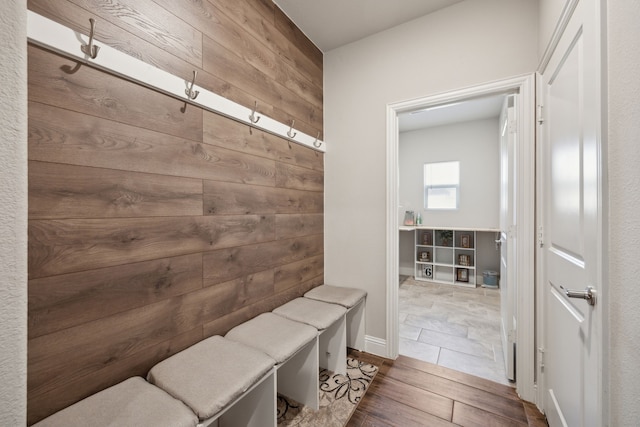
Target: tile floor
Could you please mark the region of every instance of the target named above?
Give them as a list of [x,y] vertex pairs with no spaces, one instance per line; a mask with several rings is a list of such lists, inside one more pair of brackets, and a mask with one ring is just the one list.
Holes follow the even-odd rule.
[[399,301],[400,325],[400,354],[488,379],[502,384],[513,385],[506,378],[500,333],[500,297],[499,290],[479,287],[474,289],[417,281],[412,277],[400,278]]

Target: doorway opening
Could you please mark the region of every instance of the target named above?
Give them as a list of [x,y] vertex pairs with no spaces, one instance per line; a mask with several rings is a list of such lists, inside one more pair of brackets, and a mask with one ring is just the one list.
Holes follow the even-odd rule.
[[[400,277],[399,300],[399,354],[428,362],[508,385],[515,379],[513,343],[510,339],[513,323],[509,310],[501,310],[501,294],[509,291],[506,275],[499,275],[502,257],[500,239],[502,205],[513,198],[502,194],[502,182],[508,179],[508,162],[514,157],[500,152],[509,148],[506,139],[517,139],[515,120],[509,113],[513,110],[518,95],[514,93],[499,93],[399,114],[399,162],[399,216],[414,213],[416,219],[414,228],[403,226],[399,235],[399,261]],[[505,190],[514,188],[505,184]]]
[[399,116],[414,111],[458,103],[462,104],[466,101],[518,92],[520,100],[515,112],[518,118],[518,146],[514,153],[518,179],[515,185],[514,217],[518,226],[512,230],[517,269],[515,280],[518,289],[514,304],[515,322],[518,326],[514,334],[515,340],[518,344],[516,358],[517,391],[526,400],[535,401],[534,280],[534,261],[533,257],[534,231],[535,148],[534,121],[534,75],[528,75],[436,95],[387,105],[387,320],[387,356],[393,358],[398,357],[400,340],[399,301],[399,228],[400,224],[399,163],[400,136]]

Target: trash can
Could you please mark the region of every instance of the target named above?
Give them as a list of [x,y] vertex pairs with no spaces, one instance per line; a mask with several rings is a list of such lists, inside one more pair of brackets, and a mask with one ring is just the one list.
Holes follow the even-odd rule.
[[498,276],[499,276],[498,272],[494,271],[484,271],[483,274],[483,286],[486,287],[493,288],[497,288],[498,286]]

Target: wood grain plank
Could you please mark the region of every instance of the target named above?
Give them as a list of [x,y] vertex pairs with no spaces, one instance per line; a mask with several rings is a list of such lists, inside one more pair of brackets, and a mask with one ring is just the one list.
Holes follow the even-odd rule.
[[202,34],[196,28],[181,20],[166,10],[150,0],[71,0],[74,4],[91,12],[101,20],[106,20],[151,43],[197,66],[201,66],[202,56]]
[[362,425],[362,427],[394,427],[389,424],[372,416],[367,416],[367,417]]
[[269,297],[274,294],[274,270],[267,270],[251,274],[226,282],[213,285],[209,285],[205,278],[205,289],[189,296],[200,300],[203,307],[202,323],[205,323],[214,321],[230,313]]
[[208,0],[228,16],[235,21],[237,25],[242,26],[259,40],[263,40],[270,46],[272,51],[277,52],[283,60],[288,62],[297,69],[302,70],[305,75],[309,76],[311,82],[321,86],[323,80],[322,75],[323,67],[318,65],[315,61],[310,58],[276,28],[271,18],[265,18],[254,8],[255,0]]
[[400,355],[396,360],[395,364],[413,368],[431,374],[435,375],[455,381],[467,384],[484,391],[492,393],[499,396],[511,399],[517,401],[521,401],[516,392],[514,387],[498,383],[479,377],[469,375],[465,373],[437,365]]
[[394,426],[371,415],[366,414],[356,408],[356,410],[346,426],[347,427],[394,427]]
[[472,387],[468,385],[450,380],[397,364],[388,369],[386,376],[395,380],[406,383],[430,392],[437,393],[452,399],[484,410],[488,412],[499,414],[518,422],[526,422],[526,417],[522,403],[514,400],[500,397],[488,392]]
[[29,277],[35,278],[143,261],[259,242],[273,240],[275,232],[275,222],[273,216],[253,216],[245,216],[112,219],[107,221],[90,219],[68,220],[34,220],[29,222]]
[[160,93],[84,65],[77,67],[78,63],[30,45],[28,49],[29,91],[29,100],[39,102],[152,130],[197,141],[202,140],[202,110],[194,107],[181,111],[182,102]]
[[37,103],[29,103],[29,159],[51,162],[194,178],[274,186],[275,181],[275,163],[271,160],[168,135]]
[[[155,92],[30,45],[29,132],[30,183],[29,268],[28,418],[32,422],[132,375],[144,375],[153,364],[198,341],[216,331],[224,332],[241,320],[272,309],[323,283],[323,191],[322,180],[324,156],[313,150],[191,106]],[[296,119],[296,129],[313,136],[322,130],[323,114],[321,55],[306,46],[294,28],[277,28],[275,5],[266,0],[216,0],[200,2],[169,2],[165,0],[29,0],[29,8],[86,35],[89,17],[98,17],[97,39],[186,80],[197,70],[199,85],[250,108],[258,101],[258,111],[284,123]],[[219,44],[223,62],[205,67],[202,32]],[[209,185],[214,215],[204,217],[203,179]],[[276,187],[276,162],[292,167],[281,168],[280,187]],[[277,217],[282,215],[276,241]],[[211,118],[205,131],[204,116]],[[259,81],[245,80],[260,75]]]
[[216,7],[207,2],[177,2],[170,0],[154,0],[161,6],[202,31],[206,35],[249,64],[272,80],[280,84],[319,108],[323,107],[322,89],[311,83],[303,74],[281,58],[266,45],[243,27],[239,26]]
[[202,340],[202,327],[200,326],[192,330],[176,336],[168,340],[147,348],[131,356],[94,371],[84,376],[73,379],[45,393],[36,394],[29,392],[27,400],[28,414],[27,420],[30,425],[82,399],[107,388],[133,376],[139,376],[146,377],[146,373],[157,363]]
[[381,421],[386,422],[394,426],[413,427],[417,427],[432,426],[437,427],[454,426],[454,424],[435,416],[381,395],[372,390],[368,390],[364,398],[359,405],[359,409]]
[[373,392],[380,396],[388,398],[421,411],[435,416],[447,421],[452,421],[453,407],[454,403],[452,399],[415,387],[411,387],[382,375],[372,383],[368,392]]
[[204,215],[253,214],[298,213],[323,213],[324,193],[293,190],[211,181],[204,181]]
[[544,414],[541,413],[538,409],[534,403],[524,401],[526,402],[523,402],[528,422],[528,427],[548,427],[548,423]]
[[273,24],[275,23],[275,10],[277,7],[272,0],[251,0],[249,3],[260,15],[266,22]]
[[324,230],[324,214],[293,214],[289,215],[283,214],[281,215],[276,215],[276,233],[277,239],[286,239],[308,235],[318,234],[322,234]]
[[[133,57],[155,66],[177,76],[188,76],[194,68],[201,69],[201,67],[187,61],[115,24],[107,20],[99,18],[94,29],[95,38],[101,42]],[[78,32],[84,34],[88,34],[89,24],[89,19],[97,17],[94,11],[80,7],[71,0],[58,0],[54,2],[47,0],[27,0],[28,9]],[[202,63],[200,58],[197,63]]]
[[[515,400],[472,387],[478,380],[474,376],[458,372],[451,373],[456,379],[454,383],[472,390],[481,395],[480,399],[493,398],[497,403],[496,408],[503,407],[497,410],[482,409],[475,405],[462,402],[470,395],[461,388],[453,389],[450,381],[443,381],[443,377],[424,375],[426,362],[415,360],[416,368],[411,367],[412,359],[402,356],[395,360],[386,359],[350,349],[347,355],[379,366],[379,371],[357,409],[361,413],[358,418],[361,425],[416,425],[420,419],[424,420],[422,425],[438,425],[429,416],[449,414],[452,425],[477,426],[519,426],[534,425],[547,426],[546,422],[535,406],[519,399]],[[512,404],[521,405],[526,415],[526,420],[510,418],[505,408]],[[380,408],[377,406],[395,402],[396,408]],[[406,375],[398,376],[397,368],[404,370]],[[439,372],[447,376],[450,372]],[[358,425],[356,422],[347,425]]]
[[311,134],[315,134],[314,130],[321,130],[323,126],[322,119],[322,114],[318,106],[312,104],[276,82],[237,56],[220,44],[205,35],[204,42],[203,68],[208,72],[219,77],[233,85],[243,88],[260,99],[290,114],[289,118],[285,117],[278,117],[274,110],[274,119],[288,124],[292,118],[296,120],[296,128]]
[[302,283],[298,286],[264,299],[235,311],[203,325],[203,333],[205,337],[216,335],[224,335],[232,328],[255,317],[260,314],[271,311],[277,307],[282,305],[291,300],[302,296],[311,289],[320,285],[324,282],[324,276],[319,276],[307,282]]
[[355,413],[353,413],[345,426],[346,427],[362,427],[367,417],[367,415],[363,412],[357,409],[357,406],[354,412]]
[[29,219],[134,217],[173,216],[191,216],[201,214],[203,205],[201,180],[119,171],[115,170],[29,161]]
[[203,255],[203,276],[207,285],[223,282],[238,278],[244,275],[274,268],[280,265],[290,263],[310,257],[317,256],[323,253],[323,236],[320,234],[276,241],[236,247],[208,252]]
[[519,422],[511,419],[505,418],[497,414],[485,411],[481,409],[470,406],[460,402],[454,402],[453,418],[452,421],[456,424],[471,427],[527,427],[528,423]]
[[323,191],[324,187],[324,173],[278,162],[276,164],[276,186],[278,187],[295,189],[313,191]]
[[393,427],[392,425],[385,422],[373,416],[367,416],[362,425],[362,427]]
[[323,53],[291,20],[277,5],[274,9],[274,24],[277,30],[283,34],[288,42],[292,44],[302,53],[303,57],[307,58],[315,64],[319,69],[323,69]]
[[158,301],[191,292],[202,288],[202,254],[193,254],[138,263],[30,280],[28,284],[28,338],[34,338],[132,309],[154,303]]
[[[137,58],[168,71],[177,76],[183,76],[188,80],[194,67],[191,63],[169,53],[155,45],[124,30],[108,21],[101,20],[97,28],[97,37],[102,41]],[[286,105],[279,105],[278,109],[274,110],[270,101],[259,97],[254,92],[251,96],[245,88],[234,85],[210,73],[206,72],[198,65],[195,69],[199,72],[198,82],[202,86],[248,107],[252,107],[255,99],[261,99],[260,108],[261,112],[282,122],[289,122],[290,118],[299,116]],[[30,0],[29,8],[35,11],[73,28],[80,32],[86,33],[88,18],[95,16],[92,9],[87,10],[79,8],[74,4],[66,1],[54,2],[46,2],[42,0]],[[282,71],[278,78],[287,87],[300,91],[297,96],[302,98],[321,100],[322,68],[316,69],[320,74],[315,80],[311,78],[305,79],[306,72],[299,73],[301,65],[299,60]],[[298,128],[308,134],[313,135],[322,130],[322,126],[311,126],[306,124],[307,120],[302,117],[297,117]],[[322,108],[320,104],[317,109],[312,112],[313,117],[322,120]],[[281,42],[286,42],[282,35],[276,31],[272,31]],[[235,22],[238,27],[243,33],[246,28],[245,24]],[[296,54],[304,58],[302,54]]]
[[246,153],[322,172],[324,168],[324,155],[312,149],[286,140],[282,138],[257,129],[252,129],[248,126],[217,114],[205,111],[203,123],[204,129],[203,140],[208,144],[214,145],[229,149],[241,150]]
[[159,344],[200,326],[202,317],[202,304],[192,298],[186,298],[191,294],[187,294],[157,302],[153,304],[35,338],[28,341],[28,393],[34,396],[54,390],[66,384]]
[[[174,75],[190,79],[193,70],[198,71],[198,85],[247,107],[253,107],[255,96],[203,70],[201,66],[196,66],[141,38],[105,20],[101,20],[96,29],[96,39],[127,54]],[[48,0],[28,0],[28,9],[82,33],[86,33],[88,20],[95,16],[92,12],[81,8],[69,1],[61,0],[53,2]],[[261,103],[260,111],[270,117],[274,116],[273,107],[266,103]]]
[[275,283],[275,292],[279,293],[319,276],[323,274],[324,270],[324,255],[320,255],[315,257],[307,258],[303,260],[280,266],[275,269],[274,279]]
[[290,108],[285,104],[283,105],[274,105],[271,117],[284,124],[291,125],[293,119],[295,119],[295,127],[296,131],[300,131],[314,137],[317,136],[322,140],[323,128],[313,123],[324,119],[317,115],[321,112],[318,110],[311,110],[304,112],[309,114],[308,118],[306,117],[300,117],[296,108]]

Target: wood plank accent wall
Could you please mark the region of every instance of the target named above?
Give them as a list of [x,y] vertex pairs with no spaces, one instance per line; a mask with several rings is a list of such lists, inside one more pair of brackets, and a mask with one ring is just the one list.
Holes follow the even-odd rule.
[[[174,99],[31,45],[29,49],[29,263],[28,420],[30,424],[91,394],[133,375],[144,375],[153,364],[209,336],[224,333],[232,327],[300,295],[323,282],[323,154]],[[151,0],[28,0],[29,9],[86,34],[90,17],[97,18],[97,39],[185,79],[198,69],[198,84],[251,108],[257,100],[258,111],[286,124],[295,119],[297,128],[313,136],[322,131],[322,55],[270,0],[213,0],[195,1]]]

